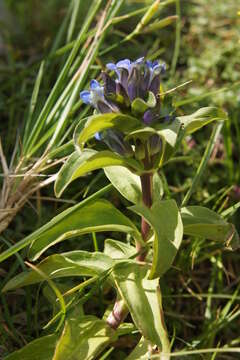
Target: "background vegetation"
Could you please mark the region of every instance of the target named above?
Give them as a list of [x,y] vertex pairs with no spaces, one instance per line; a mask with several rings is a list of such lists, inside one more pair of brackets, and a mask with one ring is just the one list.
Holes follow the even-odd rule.
[[[57,127],[48,126],[39,131],[39,137],[31,143],[31,131],[62,68],[77,37],[89,7],[89,1],[53,0],[49,1],[25,0],[14,1],[8,0],[1,12],[0,65],[0,127],[1,135],[0,152],[2,167],[0,180],[2,188],[1,201],[1,215],[7,213],[10,220],[0,236],[2,252],[38,228],[64,209],[96,191],[109,182],[102,171],[76,181],[69,187],[60,200],[54,197],[53,186],[53,177],[69,150],[62,149],[52,163],[44,164],[40,170],[31,173],[31,180],[23,188],[18,188],[20,181],[39,160]],[[165,90],[191,80],[192,82],[176,91],[174,101],[179,104],[181,114],[190,113],[202,106],[219,105],[229,113],[229,121],[225,123],[203,175],[195,187],[189,203],[205,205],[229,218],[239,229],[240,183],[240,95],[239,84],[240,62],[240,5],[234,0],[165,1],[169,4],[153,17],[156,21],[178,14],[178,18],[170,18],[168,26],[146,26],[133,36],[127,39],[139,22],[152,1],[134,0],[125,0],[115,16],[126,16],[118,19],[105,35],[93,63],[87,70],[79,90],[85,88],[89,80],[98,74],[104,63],[128,57],[134,59],[143,56],[153,59],[160,59],[167,63],[167,71],[163,81]],[[172,269],[166,274],[161,283],[167,325],[171,336],[175,339],[174,349],[220,347],[225,344],[239,347],[240,340],[239,277],[240,269],[239,252],[224,251],[217,245],[196,238],[190,241],[185,239]],[[44,333],[42,329],[54,313],[53,304],[55,300],[47,285],[29,287],[0,295],[0,359]],[[211,133],[211,125],[185,141],[182,150],[184,157],[181,162],[169,165],[163,175],[165,196],[181,201],[191,186]],[[76,97],[72,101],[57,147],[70,141],[75,122],[86,114],[86,106]],[[24,249],[19,255],[11,257],[0,265],[1,289],[9,279],[26,267],[24,261],[26,253]],[[108,359],[124,359],[138,340],[138,334],[133,333],[126,336],[116,343]],[[84,242],[73,240],[59,245],[58,249],[65,252],[74,249],[90,250],[95,248],[92,238],[85,238]],[[91,294],[87,312],[97,314],[102,314],[101,288]],[[14,208],[9,212],[8,192],[13,184],[19,193],[17,212]],[[112,189],[106,196],[119,208],[127,202]],[[238,359],[237,354],[202,355],[193,356],[205,359]],[[36,106],[32,93],[37,75],[41,81]],[[22,154],[28,155],[28,162],[17,172]],[[68,74],[68,78],[73,75],[79,64],[77,56]],[[91,26],[93,30],[104,6],[104,0]],[[97,235],[98,247],[102,249],[101,235]],[[66,283],[59,281],[58,286],[64,291]],[[39,72],[41,61],[45,60],[44,70]],[[82,43],[79,53],[86,51]],[[23,199],[23,195],[30,189],[28,197]],[[62,113],[60,109],[56,122]],[[89,29],[86,38],[91,35]]]

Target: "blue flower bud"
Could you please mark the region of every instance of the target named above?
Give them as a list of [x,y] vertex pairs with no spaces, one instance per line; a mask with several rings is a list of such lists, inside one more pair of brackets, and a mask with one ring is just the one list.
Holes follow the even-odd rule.
[[175,115],[166,115],[164,118],[164,122],[166,123],[170,123],[174,121],[176,117]]
[[109,129],[111,130],[106,130],[102,136],[102,139],[107,146],[113,151],[117,153],[122,156],[126,156],[128,157],[133,155],[133,151],[131,146],[128,142],[124,140],[124,135],[119,131]]
[[165,64],[159,64],[159,62],[157,61],[152,62],[150,61],[146,61],[146,64],[148,69],[149,75],[149,79],[148,90],[154,93],[155,97],[159,93],[160,87],[161,74],[164,72],[165,72],[166,67]]
[[139,79],[140,81],[139,70],[135,67],[134,66],[131,70],[131,72],[129,75],[127,84],[127,88],[128,94],[130,101],[132,101],[136,98],[138,97],[139,91]]
[[152,110],[149,110],[145,111],[145,112],[143,116],[143,120],[146,125],[150,125],[153,121],[154,120],[154,116]]
[[106,72],[102,72],[101,75],[102,79],[104,83],[104,87],[105,95],[114,94],[116,93],[116,83]]
[[162,148],[162,140],[160,136],[156,134],[153,134],[149,139],[149,151],[150,155],[154,155],[160,153],[160,152]]
[[116,81],[116,94],[120,96],[123,100],[125,106],[128,107],[130,106],[130,103],[128,95],[125,89],[122,84],[118,81]]
[[109,63],[105,66],[110,70],[115,71],[116,74],[120,83],[126,88],[127,84],[127,80],[131,66],[131,61],[128,59],[124,59],[126,60],[121,60],[115,64],[113,63]]
[[[101,113],[117,112],[121,112],[129,114],[130,109],[136,109],[130,105],[135,99],[140,98],[146,105],[150,93],[155,98],[156,102],[152,101],[146,109],[141,120],[148,126],[158,119],[164,119],[165,115],[171,114],[162,102],[160,108],[160,100],[158,96],[160,89],[161,74],[165,71],[165,64],[160,64],[159,61],[145,61],[143,57],[142,57],[134,61],[127,59],[121,60],[116,63],[108,63],[106,66],[108,70],[115,72],[116,77],[110,76],[107,72],[102,72],[103,86],[95,79],[90,82],[90,91],[85,90],[80,93],[80,96],[84,103],[91,105]],[[136,112],[132,114],[136,117]]]
[[149,87],[149,91],[153,92],[153,93],[156,97],[159,93],[160,89],[160,75],[156,75],[152,80]]

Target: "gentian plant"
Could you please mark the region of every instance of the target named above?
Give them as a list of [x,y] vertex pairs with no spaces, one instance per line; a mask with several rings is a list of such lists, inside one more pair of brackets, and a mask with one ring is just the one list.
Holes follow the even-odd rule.
[[[65,305],[61,296],[57,293],[62,310],[52,319],[51,324],[60,319],[54,339],[55,348],[54,359],[94,359],[122,335],[136,328],[142,336],[139,343],[127,359],[131,360],[150,357],[154,354],[163,360],[170,359],[171,347],[163,312],[160,280],[172,265],[179,249],[184,235],[201,237],[214,241],[221,242],[231,249],[238,245],[238,236],[233,225],[227,222],[216,213],[207,208],[199,206],[179,206],[174,199],[165,199],[161,191],[160,174],[176,154],[183,138],[211,122],[227,120],[225,112],[213,107],[201,108],[191,115],[179,116],[177,109],[173,106],[171,90],[164,92],[162,84],[162,76],[166,70],[164,65],[157,61],[152,62],[139,57],[135,62],[127,59],[106,65],[106,70],[101,73],[102,81],[91,80],[89,90],[85,90],[80,93],[81,100],[95,109],[93,115],[81,120],[75,131],[74,138],[76,150],[67,160],[59,172],[55,185],[55,192],[58,198],[72,181],[94,170],[103,168],[112,185],[128,200],[134,204],[128,208],[141,219],[141,226],[137,226],[111,203],[98,198],[107,191],[105,188],[57,216],[49,223],[29,237],[30,249],[29,256],[30,260],[36,260],[50,247],[63,240],[85,234],[111,231],[126,234],[127,242],[106,238],[103,253],[98,251],[92,252],[78,250],[60,254],[50,255],[31,270],[15,277],[5,287],[4,291],[46,280],[54,290],[52,279],[62,277],[82,277],[80,284],[67,291],[65,295],[79,294]],[[83,304],[87,297],[81,296],[81,292],[92,284],[93,290],[98,281],[108,293],[111,287],[115,292],[115,302],[106,307],[104,315],[101,319],[94,316],[85,314]],[[73,310],[81,306],[80,314],[73,316]],[[58,330],[62,328],[66,316],[63,333]]]

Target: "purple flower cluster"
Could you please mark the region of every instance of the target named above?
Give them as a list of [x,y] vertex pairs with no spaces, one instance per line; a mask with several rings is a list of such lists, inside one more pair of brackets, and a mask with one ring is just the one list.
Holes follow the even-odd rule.
[[[102,72],[101,76],[103,82],[103,86],[95,79],[90,81],[90,90],[84,90],[79,94],[83,102],[94,107],[100,113],[107,113],[118,112],[130,114],[134,111],[133,115],[141,119],[145,125],[151,125],[160,118],[160,96],[159,98],[161,76],[165,71],[165,64],[160,64],[158,60],[153,62],[140,57],[135,61],[131,61],[127,59],[119,61],[115,64],[111,63],[106,64],[107,71]],[[110,149],[117,152],[122,155],[127,155],[131,156],[132,152],[132,148],[124,139],[123,134],[114,130],[107,130],[103,132],[95,134],[95,139],[104,141]],[[145,105],[138,110],[134,104],[135,99],[138,99]],[[148,103],[149,95],[151,99],[151,104]]]
[[[161,64],[157,61],[145,61],[144,58],[140,58],[132,62],[128,59],[122,60],[116,63],[108,63],[106,67],[110,72],[114,71],[116,76],[114,77],[110,76],[108,72],[102,72],[103,87],[97,80],[92,80],[90,83],[90,90],[85,90],[80,93],[80,96],[83,102],[91,105],[101,113],[118,112],[124,112],[124,110],[130,107],[132,102],[137,98],[139,98],[145,101],[150,91],[155,96],[156,100],[156,107],[158,107],[158,97],[160,86],[161,75],[165,70],[165,64]],[[151,118],[150,114],[154,114],[154,110],[146,110],[144,114],[142,114],[144,122],[149,125],[151,122]]]

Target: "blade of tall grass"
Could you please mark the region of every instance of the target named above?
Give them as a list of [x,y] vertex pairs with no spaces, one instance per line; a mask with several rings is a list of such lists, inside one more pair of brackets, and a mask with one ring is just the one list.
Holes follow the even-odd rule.
[[178,59],[180,51],[181,31],[181,9],[180,0],[175,0],[176,2],[176,12],[177,16],[176,25],[176,31],[175,44],[173,56],[172,60],[170,73],[171,77],[173,76],[175,72]]
[[74,30],[77,22],[77,18],[79,10],[79,9],[81,6],[81,1],[77,0],[73,0],[73,10],[71,16],[70,22],[67,33],[67,42],[68,44],[71,40],[73,36]]
[[222,212],[221,211],[221,216],[228,218],[229,217],[233,216],[240,207],[240,202],[239,202],[235,204],[234,205],[227,209]]
[[67,12],[61,25],[54,40],[49,53],[49,57],[51,57],[52,53],[53,55],[59,47],[61,43],[62,42],[68,27],[69,20],[71,17],[72,12],[73,10],[73,6],[74,0],[71,0],[70,4],[67,10]]
[[[231,348],[229,347],[225,347],[227,348],[221,347],[223,348],[215,348],[203,349],[195,350],[183,351],[168,353],[160,353],[163,355],[168,355],[172,357],[177,357],[193,355],[198,355],[216,352],[217,353],[240,353],[240,347]],[[159,359],[159,355],[153,355],[149,358],[154,359]],[[147,356],[145,359],[147,360]]]
[[90,47],[80,68],[75,75],[73,79],[77,79],[70,97],[59,120],[55,131],[48,145],[47,150],[51,149],[56,142],[60,138],[61,132],[65,129],[67,118],[82,86],[87,77],[91,66],[95,60],[98,53],[99,48],[101,45],[106,33],[107,28],[104,31],[103,27],[107,20],[109,12],[111,12],[110,16],[114,16],[121,3],[120,1],[116,2],[115,0],[115,6],[108,11],[108,4],[101,17],[97,26],[97,31]]
[[239,88],[239,81],[231,86],[227,87],[224,87],[220,89],[215,90],[206,92],[205,91],[200,95],[194,96],[190,96],[192,97],[183,100],[177,101],[173,104],[178,107],[185,105],[191,104],[195,102],[197,103],[202,100],[208,98],[210,98],[217,94],[227,91],[232,90],[236,88]]
[[[85,21],[81,29],[74,47],[71,52],[52,90],[39,116],[36,121],[28,138],[23,145],[23,149],[24,155],[28,155],[37,139],[47,119],[49,113],[61,90],[63,86],[67,76],[69,70],[77,54],[82,41],[82,38],[89,28],[101,4],[102,0],[93,0]],[[50,120],[48,118],[48,123]]]
[[[31,239],[29,242],[28,238],[26,238],[14,245],[10,248],[0,254],[0,262],[4,261],[4,260],[13,255],[27,246],[31,243]],[[98,198],[102,196],[106,193],[111,190],[113,186],[110,184],[109,184],[86,199],[81,202],[82,203],[77,204],[77,206],[81,206],[84,204],[88,203],[88,202]]]
[[101,17],[98,24],[98,30],[95,35],[94,39],[79,70],[75,75],[73,79],[77,79],[72,92],[70,96],[69,100],[64,109],[57,123],[57,125],[53,135],[48,145],[47,150],[51,149],[56,142],[62,130],[64,129],[68,115],[76,99],[83,84],[87,77],[89,69],[91,65],[94,61],[97,55],[100,46],[103,39],[104,34],[102,31],[106,15],[106,12],[104,12]]
[[223,124],[223,122],[219,122],[218,124],[214,125],[211,136],[203,156],[199,166],[195,175],[192,181],[192,184],[185,196],[182,202],[182,206],[186,206],[191,196],[196,189],[201,179],[208,162],[214,148],[217,139],[221,131]]
[[[101,56],[124,44],[125,42],[130,41],[136,36],[140,34],[141,34],[143,28],[150,22],[152,18],[156,16],[156,15],[159,16],[160,11],[167,5],[175,1],[176,0],[171,0],[165,1],[161,3],[160,0],[156,0],[149,6],[145,8],[144,9],[144,14],[132,32],[125,37],[125,38],[120,41],[113,44],[105,49],[101,51],[99,55]],[[112,25],[110,22],[107,26]]]
[[54,280],[50,279],[48,275],[47,275],[41,270],[37,267],[30,263],[26,261],[25,263],[33,270],[37,272],[42,278],[42,279],[47,281],[48,284],[54,292],[59,302],[60,307],[61,311],[61,315],[60,320],[57,327],[56,331],[59,330],[64,321],[66,312],[66,305],[63,297],[60,291],[53,281]]
[[43,60],[40,65],[37,77],[35,83],[30,102],[28,116],[26,120],[26,124],[24,132],[23,142],[24,144],[27,138],[28,138],[30,129],[31,129],[32,121],[33,114],[35,109],[38,98],[39,92],[40,87],[44,72],[44,69],[45,63]]

